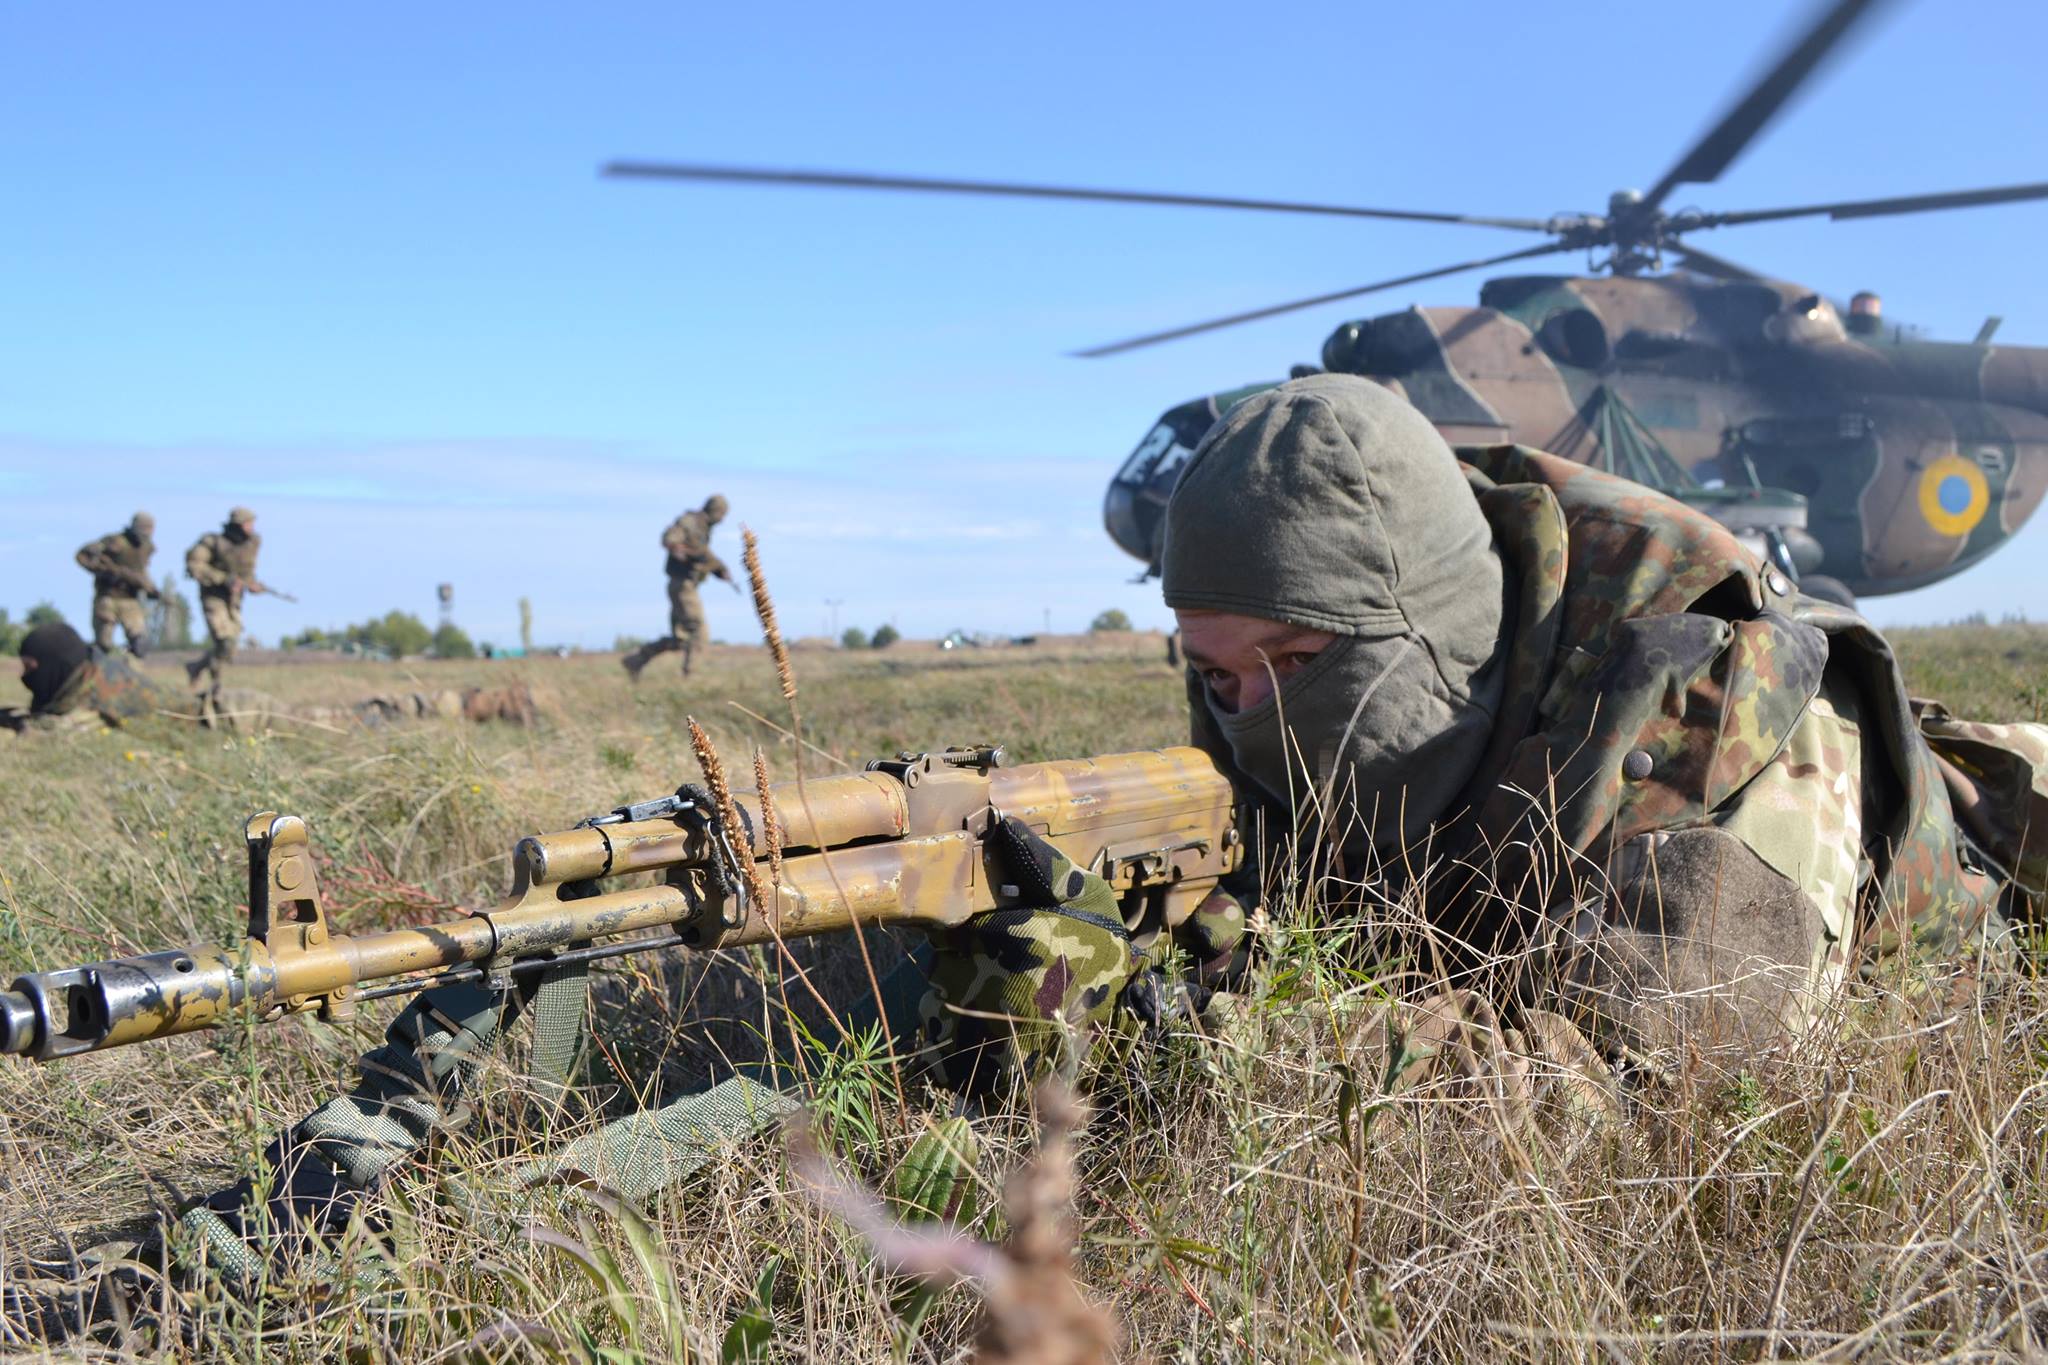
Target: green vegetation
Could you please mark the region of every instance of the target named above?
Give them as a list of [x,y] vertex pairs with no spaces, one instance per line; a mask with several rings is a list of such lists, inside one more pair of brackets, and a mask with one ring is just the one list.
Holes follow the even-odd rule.
[[[1156,1360],[2027,1359],[2048,1334],[2040,1281],[2048,1262],[2048,1026],[2039,982],[2006,983],[1959,1019],[1872,991],[1857,996],[1843,1030],[1778,1055],[1731,1061],[1704,1051],[1607,1129],[1562,1114],[1532,1133],[1509,1124],[1481,1078],[1441,1093],[1388,1095],[1380,979],[1361,972],[1308,886],[1284,888],[1261,935],[1268,957],[1221,1037],[1177,1036],[1094,1079],[1096,1114],[1079,1141],[1077,1276],[1122,1319],[1129,1356]],[[304,814],[322,851],[321,890],[346,931],[420,920],[498,897],[512,839],[696,779],[682,718],[702,721],[737,772],[760,746],[778,778],[796,764],[772,671],[758,649],[711,649],[694,677],[628,684],[612,657],[408,663],[426,687],[529,682],[548,717],[534,730],[438,723],[232,737],[157,720],[112,733],[0,744],[0,975],[241,933],[245,892],[238,829],[252,809]],[[279,1272],[252,1307],[206,1283],[187,1289],[162,1336],[101,1324],[109,1348],[195,1360],[459,1359],[762,1360],[960,1360],[972,1333],[972,1292],[954,1286],[927,1303],[878,1267],[862,1242],[809,1200],[774,1138],[758,1139],[637,1213],[596,1193],[554,1188],[501,1235],[482,1234],[462,1209],[505,1196],[509,1163],[572,1138],[589,1116],[553,1122],[518,1078],[523,1029],[466,1139],[407,1169],[388,1198],[395,1255],[358,1240],[351,1256],[391,1292],[363,1290],[331,1268]],[[340,1025],[301,1018],[38,1067],[0,1058],[0,1286],[0,1342],[23,1353],[25,1303],[58,1302],[91,1278],[68,1258],[140,1235],[153,1197],[213,1190],[247,1169],[271,1133],[340,1090],[395,1010],[387,1001]],[[1150,639],[1107,638],[1068,649],[798,653],[808,772],[820,775],[899,748],[999,739],[1022,761],[1176,742],[1185,732],[1183,685]],[[705,1073],[719,1048],[741,1053],[802,987],[767,954],[662,955],[604,964],[597,1011],[609,1046],[662,1097]],[[900,1188],[918,1142],[950,1116],[945,1098],[905,1085],[870,1047],[815,1061],[819,1140],[872,1189]],[[1899,633],[1914,683],[1990,720],[2030,717],[2048,646],[2027,627]],[[238,670],[234,680],[291,701],[342,703],[389,686],[389,666],[349,661]],[[1030,1146],[1031,1125],[999,1112],[978,1118],[975,1206],[990,1209]],[[865,978],[846,941],[791,944],[827,998],[846,1001]],[[902,948],[872,939],[885,972]],[[137,1322],[166,1308],[152,1289]]]
[[1090,632],[1129,631],[1133,629],[1132,623],[1127,614],[1120,609],[1112,608],[1099,613],[1089,625]]
[[157,648],[182,649],[194,646],[194,610],[191,602],[180,589],[176,575],[167,573],[159,588],[160,596],[148,606],[151,633]]
[[870,640],[866,631],[856,626],[847,628],[841,635],[840,644],[841,648],[847,650],[862,650],[870,648]]
[[902,637],[894,625],[886,622],[876,628],[870,639],[870,646],[876,650],[885,649],[894,644]]
[[51,603],[43,602],[31,607],[20,622],[12,621],[6,609],[0,607],[0,655],[18,655],[21,640],[29,631],[42,624],[62,622],[65,618]]
[[440,659],[469,659],[477,657],[477,649],[466,632],[452,623],[443,623],[435,629],[431,644],[433,656]]
[[[279,643],[283,649],[310,649],[379,654],[393,659],[426,653],[436,640],[436,635],[414,614],[393,610],[381,617],[337,630],[309,627],[293,636],[286,637]],[[470,654],[450,657],[469,657],[475,653],[472,647]],[[465,635],[462,644],[469,644]]]

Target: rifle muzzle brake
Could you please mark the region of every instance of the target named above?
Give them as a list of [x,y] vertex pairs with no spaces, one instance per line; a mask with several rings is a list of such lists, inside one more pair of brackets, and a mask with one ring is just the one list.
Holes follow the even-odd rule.
[[25,1055],[41,1061],[93,1051],[144,1036],[158,1036],[191,1031],[213,1024],[248,998],[253,976],[261,994],[267,994],[269,973],[258,965],[247,972],[220,958],[188,950],[174,950],[18,977],[0,997],[0,1053]]

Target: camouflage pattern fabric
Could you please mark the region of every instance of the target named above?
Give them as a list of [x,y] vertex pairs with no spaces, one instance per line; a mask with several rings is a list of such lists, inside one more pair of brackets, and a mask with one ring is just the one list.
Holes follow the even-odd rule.
[[294,724],[309,724],[334,729],[373,728],[400,721],[447,719],[529,725],[537,723],[540,709],[526,684],[373,695],[346,706],[287,705],[259,690],[232,688],[216,690],[197,710],[189,697],[174,697],[130,663],[125,654],[99,651],[72,674],[47,707],[32,716],[24,714],[10,720],[5,728],[28,734],[84,733],[118,726],[148,716],[207,722],[240,731],[259,732]]
[[[1826,954],[1840,966],[1861,946],[1885,956],[1911,944],[1933,958],[1963,955],[1994,914],[1994,884],[1967,863],[1933,755],[1920,740],[1890,648],[1859,616],[1797,595],[1780,574],[1762,569],[1719,523],[1638,485],[1518,446],[1460,451],[1534,608],[1518,628],[1506,715],[1528,718],[1496,737],[1505,751],[1477,796],[1460,891],[1466,923],[1484,938],[1504,927],[1526,928],[1567,889],[1536,851],[1605,865],[1597,850],[1622,848],[1640,835],[1708,823],[1728,828],[1808,892],[1843,937]],[[1790,836],[1767,812],[1799,806],[1846,821],[1853,803],[1861,812],[1846,855],[1836,859],[1785,845]],[[1474,877],[1482,847],[1499,850],[1483,889]],[[1768,776],[1804,725],[1808,738]],[[1513,898],[1485,893],[1504,884],[1520,888]],[[1765,809],[1748,818],[1739,808],[1754,798]],[[1866,787],[1886,795],[1872,805]]]
[[138,598],[155,594],[148,572],[155,545],[147,535],[132,536],[126,531],[114,532],[80,548],[75,561],[94,575],[94,594],[91,612],[95,642],[103,650],[114,649],[117,626],[125,634],[129,650],[139,655],[146,648],[147,620]]
[[91,612],[95,645],[104,652],[116,648],[116,628],[125,634],[128,649],[138,655],[144,652],[147,640],[147,622],[145,610],[135,596],[96,595],[93,600]]
[[98,651],[74,671],[45,706],[28,713],[7,712],[5,725],[0,730],[26,735],[84,734],[105,730],[164,709],[164,694],[121,654]]
[[209,635],[209,651],[188,670],[196,681],[201,674],[209,675],[213,687],[219,686],[225,664],[232,658],[242,633],[241,607],[244,585],[256,581],[256,566],[262,538],[252,531],[238,541],[224,532],[211,532],[201,537],[186,554],[186,573],[198,583],[201,609]]
[[111,533],[80,548],[75,557],[78,564],[93,574],[95,597],[133,600],[151,592],[149,566],[155,550],[154,541],[145,536],[139,539],[133,538],[125,530]]
[[932,934],[935,955],[919,1014],[923,1061],[944,1085],[966,1094],[985,1094],[1004,1082],[1039,1078],[1074,1055],[1073,1044],[1114,1020],[1122,992],[1143,964],[1123,923],[1112,888],[1100,878],[1081,869],[1014,818],[1005,818],[989,832],[1020,903],[979,915],[958,928]]
[[715,522],[703,509],[682,513],[663,532],[661,542],[668,555],[665,571],[671,579],[680,579],[692,585],[701,583],[708,577],[729,578],[729,572],[721,560],[710,549]]
[[[1885,957],[1908,945],[1939,960],[1966,956],[1981,933],[1998,931],[1995,881],[1967,860],[1934,756],[1921,739],[1890,646],[1855,613],[1800,596],[1776,570],[1764,570],[1720,523],[1637,484],[1520,446],[1460,450],[1504,553],[1520,574],[1524,613],[1518,622],[1496,753],[1469,793],[1474,813],[1459,840],[1463,870],[1450,882],[1462,928],[1495,943],[1501,930],[1529,932],[1551,906],[1573,899],[1569,865],[1608,868],[1605,854],[1646,833],[1711,823],[1734,829],[1817,900],[1841,905],[1843,879],[1854,882],[1854,915],[1840,909],[1845,959],[1859,946]],[[1768,819],[1741,820],[1739,807],[1753,797],[1787,802],[1793,767],[1808,812],[1827,805],[1841,819],[1851,798],[1864,802],[1856,869],[1773,846]],[[1789,745],[1824,692],[1824,712],[1854,717],[1861,748],[1846,746],[1847,725],[1817,721],[1808,750],[1781,765],[1781,779],[1756,782]],[[1879,806],[1860,795],[1866,785],[1886,794]]]
[[665,566],[670,611],[668,636],[651,640],[621,660],[635,678],[646,665],[664,652],[683,651],[683,674],[690,675],[694,651],[703,639],[707,619],[697,588],[708,576],[731,580],[728,568],[710,549],[712,532],[716,523],[705,508],[682,513],[664,530],[661,540],[668,556]]
[[2037,907],[2048,897],[2048,725],[2037,723],[1994,724],[1957,720],[1937,703],[1917,700],[1913,704],[1921,729],[1936,757],[1958,821],[1980,849],[2012,878],[2007,901],[2023,898]]
[[1176,942],[1190,957],[1198,969],[1206,969],[1228,961],[1239,948],[1247,928],[1249,909],[1245,898],[1220,885],[1206,896],[1176,930]]
[[706,624],[706,617],[696,584],[687,578],[671,577],[668,584],[670,607],[670,632],[672,638],[687,645],[695,645],[700,640]]
[[[1458,451],[1511,575],[1506,683],[1488,752],[1458,803],[1466,814],[1442,828],[1412,874],[1425,882],[1439,969],[1458,970],[1548,938],[1646,873],[1659,840],[1692,827],[1723,829],[1812,900],[1822,926],[1811,949],[1819,984],[1905,960],[1966,967],[1984,944],[2002,937],[1999,886],[2027,855],[2010,837],[1967,840],[1958,828],[1941,763],[1922,737],[1889,645],[1855,613],[1800,596],[1781,575],[1760,565],[1719,523],[1647,488],[1525,447],[1499,446]],[[2006,793],[1991,803],[2008,812],[2048,767],[1979,754],[1970,763]],[[1193,704],[1193,740],[1227,766],[1229,750]],[[1345,856],[1350,876],[1408,874]],[[1657,892],[1678,901],[1715,891],[1664,882]],[[1288,811],[1267,810],[1269,833],[1293,829]]]

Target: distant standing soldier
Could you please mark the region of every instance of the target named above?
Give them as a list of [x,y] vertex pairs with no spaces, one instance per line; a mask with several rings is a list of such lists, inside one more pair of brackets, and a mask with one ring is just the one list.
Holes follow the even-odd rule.
[[186,553],[186,573],[198,583],[201,607],[210,639],[207,652],[187,666],[188,677],[196,684],[203,674],[211,673],[211,689],[219,688],[225,663],[232,658],[242,632],[241,605],[244,592],[266,593],[271,590],[254,577],[261,539],[252,529],[256,514],[246,507],[232,508],[221,531],[204,534]]
[[146,651],[146,621],[140,597],[159,598],[161,594],[149,575],[149,564],[155,549],[153,541],[154,519],[147,511],[137,511],[126,528],[84,545],[77,553],[75,562],[95,576],[91,617],[97,646],[104,651],[113,650],[117,625],[125,633],[128,651],[140,658]]
[[710,549],[713,528],[727,515],[728,503],[722,495],[711,495],[701,509],[680,514],[663,533],[661,541],[668,554],[666,569],[671,610],[670,636],[650,641],[621,660],[627,671],[636,679],[651,659],[671,650],[682,650],[682,674],[690,676],[694,651],[703,634],[706,617],[696,588],[708,576],[734,584],[727,566]]

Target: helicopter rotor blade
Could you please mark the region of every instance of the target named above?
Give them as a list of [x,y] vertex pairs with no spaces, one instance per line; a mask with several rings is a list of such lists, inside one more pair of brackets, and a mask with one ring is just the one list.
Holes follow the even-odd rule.
[[1645,208],[1655,208],[1681,183],[1712,183],[1734,161],[1866,12],[1883,0],[1834,0],[1801,37],[1659,181],[1644,199]]
[[1072,352],[1073,357],[1099,358],[1185,337],[1405,285],[1518,260],[1575,249],[1563,242],[1552,242],[1518,251],[1407,275],[1359,287],[1289,302]]
[[1673,243],[1667,249],[1680,258],[1681,263],[1698,273],[1732,281],[1751,282],[1769,280],[1768,276],[1732,261],[1683,243]]
[[882,190],[1213,208],[1472,225],[1541,232],[1551,231],[1547,220],[1384,209],[1232,197],[859,173],[677,163],[613,161],[600,168],[606,177],[869,190]]
[[1685,229],[1730,226],[1825,214],[1833,221],[2048,199],[2048,181],[2010,186],[1784,208],[1704,214],[1696,224],[1687,224]]

